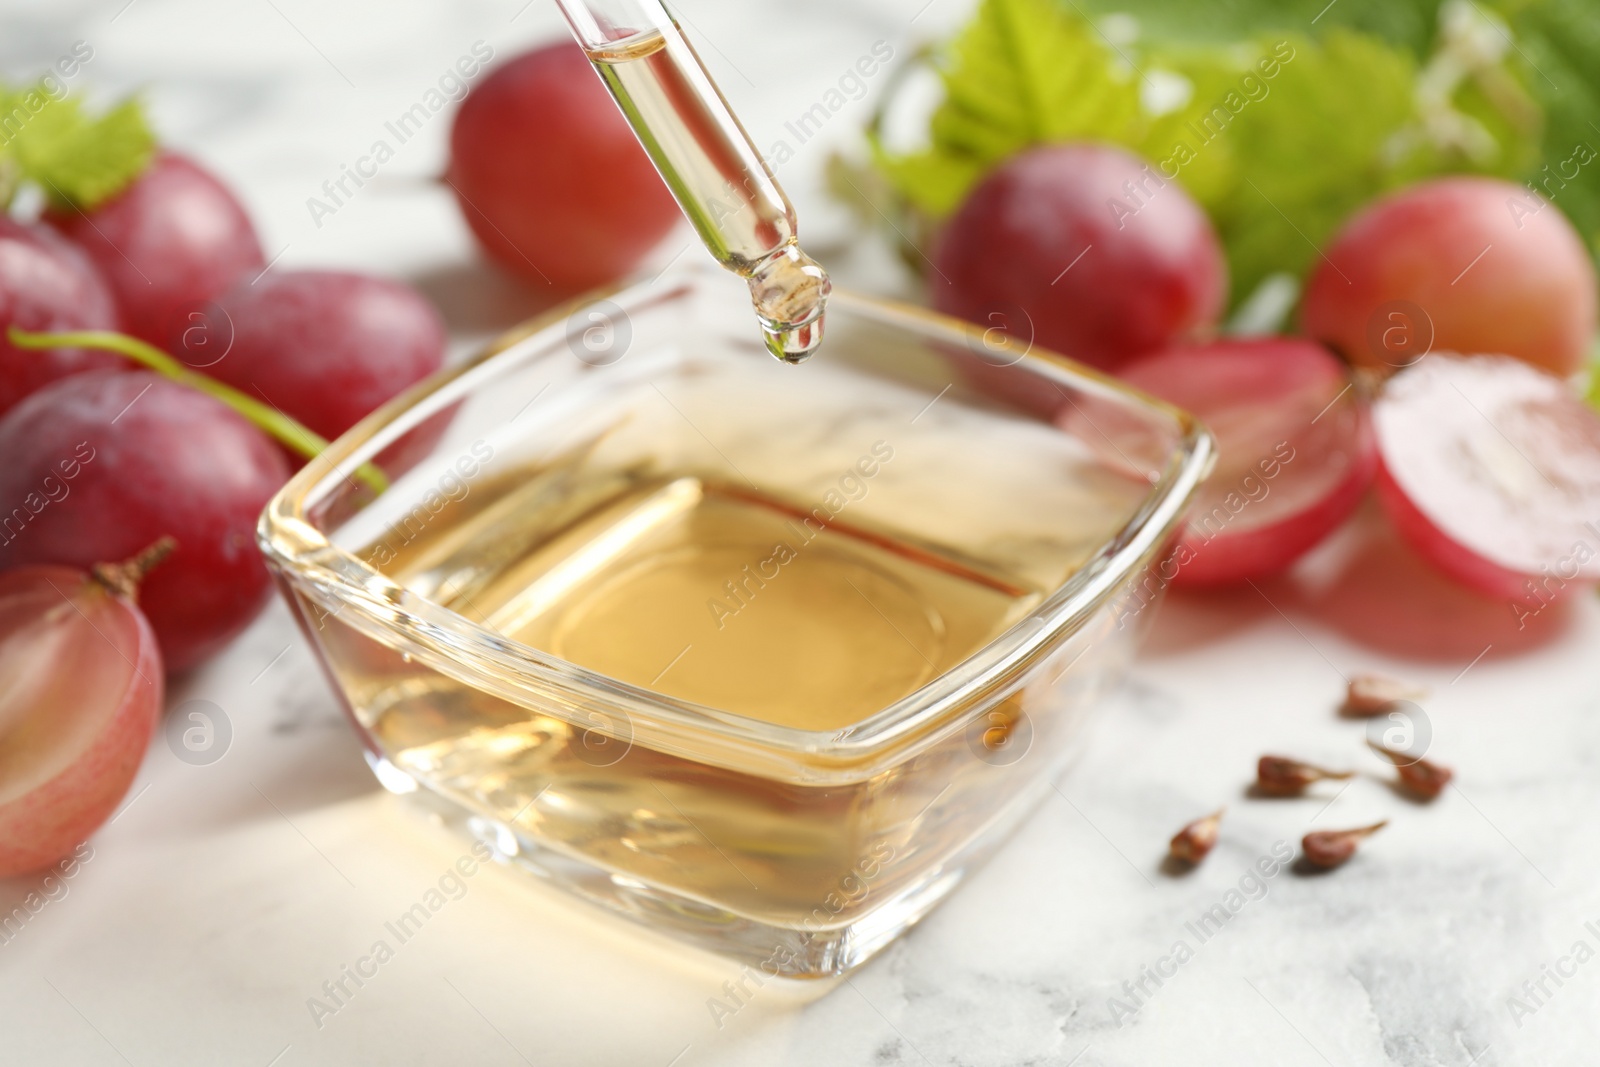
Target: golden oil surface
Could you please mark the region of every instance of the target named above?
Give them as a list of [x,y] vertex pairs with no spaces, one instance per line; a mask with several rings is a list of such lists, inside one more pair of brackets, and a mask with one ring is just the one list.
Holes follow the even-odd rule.
[[1039,595],[1011,581],[848,522],[849,517],[764,496],[748,488],[684,477],[646,481],[608,500],[479,582],[469,596],[445,603],[522,643],[624,682],[712,708],[803,730],[836,730],[881,710],[972,654],[1037,602]]

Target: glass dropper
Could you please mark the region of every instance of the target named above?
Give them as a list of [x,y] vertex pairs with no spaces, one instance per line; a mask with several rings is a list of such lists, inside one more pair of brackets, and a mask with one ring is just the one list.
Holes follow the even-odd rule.
[[821,343],[825,303],[831,287],[826,272],[798,247],[796,212],[662,0],[557,0],[578,40],[708,251],[722,266],[746,278],[768,350],[780,360],[797,364],[810,356]]

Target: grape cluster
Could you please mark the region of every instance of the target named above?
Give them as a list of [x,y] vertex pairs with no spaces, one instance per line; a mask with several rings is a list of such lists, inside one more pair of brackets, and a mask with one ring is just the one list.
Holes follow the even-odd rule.
[[[414,288],[392,281],[344,271],[293,271],[269,266],[248,213],[224,182],[193,160],[169,150],[140,155],[141,117],[119,111],[128,183],[93,202],[76,202],[58,188],[38,222],[0,217],[0,534],[0,662],[17,666],[0,701],[0,762],[11,766],[0,793],[0,877],[57,863],[108,818],[129,787],[160,713],[165,673],[193,668],[225,646],[263,608],[271,587],[254,539],[258,515],[316,437],[330,439],[442,365],[447,340],[441,317]],[[579,51],[569,45],[538,50],[504,65],[475,92],[457,115],[449,176],[470,225],[497,259],[545,284],[571,289],[609,280],[631,267],[678,218],[671,197]],[[445,411],[392,445],[374,461],[392,475],[428,452],[451,418]],[[81,333],[71,346],[36,348],[49,338],[11,338],[10,327],[33,334]],[[196,388],[198,373],[222,383],[222,399]]]
[[[230,384],[331,440],[390,397],[441,367],[447,339],[439,315],[414,289],[394,281],[337,271],[265,270],[260,243],[244,207],[218,178],[182,155],[162,151],[126,189],[90,209],[57,206],[31,225],[0,217],[0,325],[33,331],[122,330],[162,348],[193,369]],[[186,671],[219,650],[258,613],[269,595],[268,575],[253,542],[256,517],[292,469],[285,451],[224,403],[184,385],[131,368],[116,354],[81,348],[26,350],[0,342],[0,527],[0,569],[49,564],[86,569],[103,561],[127,558],[164,535],[178,546],[146,582],[141,602],[169,671]],[[406,443],[413,455],[381,457],[399,466],[432,443],[413,433]],[[74,478],[63,480],[63,462],[75,463]]]

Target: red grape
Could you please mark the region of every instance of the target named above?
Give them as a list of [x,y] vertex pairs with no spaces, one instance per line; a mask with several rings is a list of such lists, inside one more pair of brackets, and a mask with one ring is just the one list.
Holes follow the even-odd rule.
[[76,349],[34,351],[17,349],[4,338],[4,331],[13,325],[26,330],[45,331],[118,328],[119,323],[111,291],[82,250],[47,227],[23,225],[0,213],[0,414],[6,411],[28,394],[57,379],[84,371],[122,366],[122,360],[108,353]]
[[[416,290],[397,282],[345,272],[320,271],[274,272],[251,284],[241,284],[223,296],[204,320],[207,345],[224,354],[201,370],[277,408],[328,440],[337,437],[379,405],[441,367],[447,338],[437,311]],[[437,434],[412,434],[399,444],[405,453],[379,456],[378,465],[392,471],[406,468],[419,450],[430,448]]]
[[1316,545],[1351,514],[1369,485],[1377,462],[1367,412],[1342,364],[1320,345],[1296,338],[1225,339],[1207,345],[1181,348],[1139,361],[1123,371],[1124,380],[1197,415],[1217,438],[1219,461],[1192,506],[1188,525],[1170,565],[1175,585],[1214,585],[1265,577],[1283,570]]
[[265,263],[257,235],[242,205],[218,179],[184,156],[164,151],[156,157],[147,170],[123,191],[91,211],[59,210],[50,213],[51,222],[82,246],[99,267],[114,291],[127,331],[165,349],[187,327],[189,317],[244,275],[258,272]]
[[127,558],[166,534],[176,539],[179,547],[145,582],[140,602],[158,637],[167,667],[179,672],[217,651],[255,616],[269,595],[268,575],[253,541],[258,514],[289,474],[283,455],[269,439],[219,400],[150,373],[103,371],[70,377],[35,393],[0,420],[0,509],[0,568],[48,562],[86,568],[99,560]]
[[1508,354],[1564,376],[1580,369],[1596,328],[1596,275],[1585,244],[1556,206],[1532,199],[1525,187],[1486,178],[1458,177],[1423,182],[1368,207],[1346,223],[1310,277],[1302,306],[1302,329],[1327,342],[1356,364],[1384,368],[1408,366],[1428,350]]
[[1040,147],[1021,153],[995,169],[970,194],[941,235],[934,262],[933,299],[937,308],[987,327],[1000,326],[1015,335],[1094,366],[1112,370],[1135,356],[1162,349],[1216,323],[1226,294],[1226,266],[1218,239],[1204,212],[1183,189],[1132,154],[1108,145],[1082,143]]
[[134,603],[78,569],[35,565],[0,574],[0,726],[0,878],[48,866],[68,855],[111,815],[133,781],[159,716],[163,692],[162,664],[153,630]]
[[1537,609],[1570,587],[1600,582],[1600,532],[1593,523],[1600,514],[1600,417],[1556,378],[1507,356],[1434,356],[1390,379],[1374,408],[1374,417],[1382,464],[1378,485],[1380,499],[1401,533],[1431,562],[1471,588]]
[[617,107],[575,43],[566,40],[519,55],[497,68],[462,103],[451,130],[451,155],[447,175],[470,227],[491,258],[515,273],[562,290],[579,290],[613,280],[631,269],[681,218],[677,205]]

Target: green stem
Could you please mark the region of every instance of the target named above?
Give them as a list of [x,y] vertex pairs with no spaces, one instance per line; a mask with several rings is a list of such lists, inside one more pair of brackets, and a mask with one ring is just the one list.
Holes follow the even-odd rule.
[[[113,331],[74,331],[54,333],[35,333],[12,326],[7,332],[10,342],[20,348],[42,350],[61,348],[87,348],[117,353],[164,377],[207,394],[227,405],[251,423],[301,457],[311,459],[321,454],[328,442],[289,416],[217,380],[191,370],[165,352],[139,339]],[[380,493],[388,488],[388,478],[369,462],[356,470],[356,476]]]

